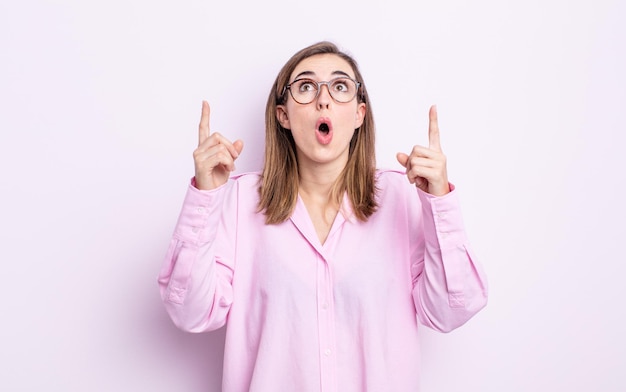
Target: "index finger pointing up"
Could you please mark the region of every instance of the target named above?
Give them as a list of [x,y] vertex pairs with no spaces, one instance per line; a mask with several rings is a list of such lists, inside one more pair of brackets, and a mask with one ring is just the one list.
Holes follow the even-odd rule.
[[441,151],[440,139],[440,135],[438,123],[437,110],[436,105],[431,105],[429,112],[429,148],[437,151]]
[[202,101],[202,109],[201,118],[199,126],[199,140],[198,145],[199,145],[210,136],[209,117],[210,119],[210,109],[209,105],[207,101]]

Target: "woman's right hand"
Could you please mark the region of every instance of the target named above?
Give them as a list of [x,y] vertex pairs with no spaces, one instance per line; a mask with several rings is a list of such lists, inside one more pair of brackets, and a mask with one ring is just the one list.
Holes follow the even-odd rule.
[[201,118],[199,126],[199,143],[193,154],[195,166],[195,185],[197,189],[204,190],[209,190],[214,189],[226,183],[230,176],[230,172],[235,170],[234,162],[242,151],[243,147],[243,140],[238,140],[232,143],[222,135],[216,132],[211,134],[209,125],[210,109],[209,105],[207,101],[203,101]]

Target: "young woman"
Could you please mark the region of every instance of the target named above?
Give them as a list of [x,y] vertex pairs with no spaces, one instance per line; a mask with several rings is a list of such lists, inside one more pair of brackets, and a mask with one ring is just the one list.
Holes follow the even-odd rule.
[[374,123],[368,94],[355,61],[331,43],[321,42],[297,52],[282,68],[271,90],[266,109],[266,146],[263,172],[231,176],[236,158],[242,153],[243,141],[231,142],[221,134],[209,132],[209,104],[203,101],[198,146],[194,153],[195,177],[190,184],[159,280],[162,298],[175,325],[190,332],[212,331],[227,324],[222,391],[415,391],[419,389],[418,323],[446,333],[462,325],[487,304],[486,278],[469,248],[454,187],[448,183],[445,157],[440,148],[436,109],[430,108],[429,147],[414,146],[408,155],[401,152],[396,156],[404,172],[375,169]]

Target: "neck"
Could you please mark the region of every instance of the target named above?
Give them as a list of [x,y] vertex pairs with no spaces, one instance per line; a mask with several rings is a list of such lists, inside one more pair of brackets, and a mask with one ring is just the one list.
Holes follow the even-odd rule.
[[317,198],[324,198],[329,199],[332,189],[344,168],[344,165],[328,164],[326,165],[299,165],[299,192]]
[[[330,190],[348,163],[349,155],[347,149],[336,156],[332,157],[335,153],[327,153],[328,157],[317,159],[313,159],[300,151],[296,148],[299,182],[299,186],[309,193],[322,193]],[[319,155],[323,155],[322,151]]]
[[329,233],[333,223],[340,208],[340,201],[333,198],[332,193],[333,188],[344,167],[340,165],[328,164],[324,165],[299,165],[299,187],[298,191],[310,217],[321,244],[324,244]]

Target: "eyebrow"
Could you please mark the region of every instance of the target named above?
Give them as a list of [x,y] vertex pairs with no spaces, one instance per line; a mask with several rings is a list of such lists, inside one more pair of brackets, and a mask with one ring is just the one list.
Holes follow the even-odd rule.
[[[295,76],[294,80],[298,80],[300,78],[304,76],[313,76],[316,74],[312,71],[304,71]],[[346,76],[344,77],[353,78],[345,72],[344,71],[336,70],[337,71],[333,71],[331,75]]]

